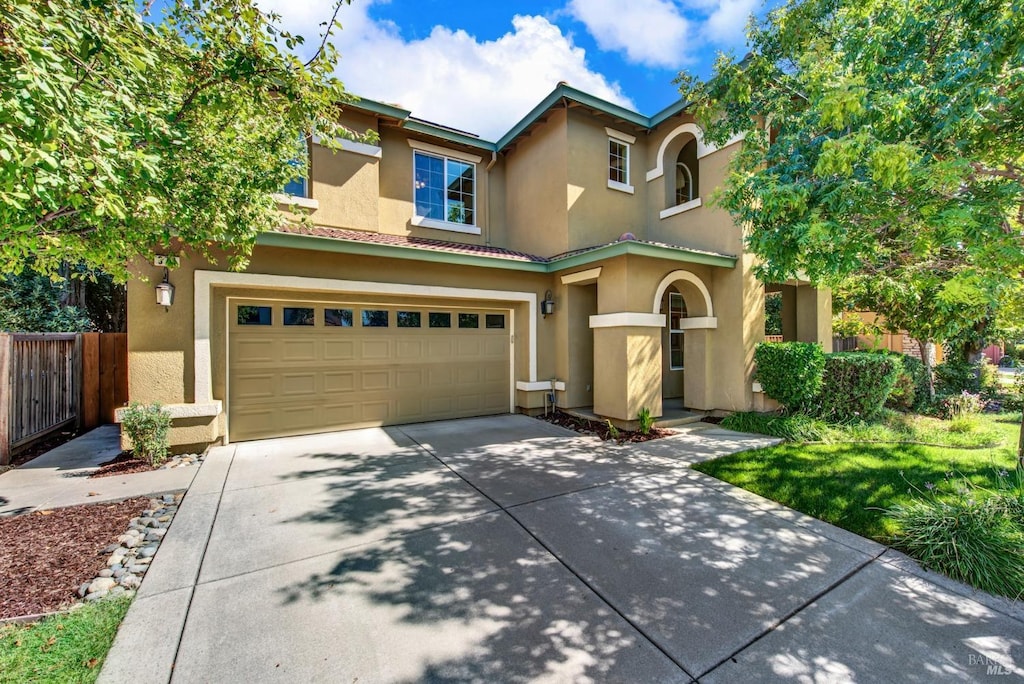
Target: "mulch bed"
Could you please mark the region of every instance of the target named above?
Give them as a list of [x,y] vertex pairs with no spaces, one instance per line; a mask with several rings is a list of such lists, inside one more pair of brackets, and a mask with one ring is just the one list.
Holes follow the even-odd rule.
[[0,579],[0,619],[56,611],[77,599],[76,592],[82,583],[92,580],[105,565],[107,555],[101,552],[124,534],[131,519],[137,516],[151,504],[148,498],[142,497],[115,503],[84,505],[27,514],[0,520]]
[[[595,435],[604,441],[615,440],[607,423],[590,420],[571,415],[562,411],[555,411],[546,415],[538,415],[538,419],[587,435]],[[652,427],[647,435],[637,431],[618,430],[618,442],[644,442],[671,436],[678,433],[668,429]]]
[[111,460],[100,464],[97,470],[88,475],[90,479],[123,475],[151,471],[157,469],[148,462],[133,456],[131,452],[123,451],[118,456]]

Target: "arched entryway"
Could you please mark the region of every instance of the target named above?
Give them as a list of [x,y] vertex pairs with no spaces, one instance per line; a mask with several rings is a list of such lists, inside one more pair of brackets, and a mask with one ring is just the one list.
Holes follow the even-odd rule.
[[701,278],[689,271],[678,270],[667,274],[660,283],[655,296],[653,312],[664,316],[665,323],[662,332],[662,401],[681,402],[682,406],[699,409],[711,408],[708,383],[710,378],[711,332],[717,325],[709,290]]

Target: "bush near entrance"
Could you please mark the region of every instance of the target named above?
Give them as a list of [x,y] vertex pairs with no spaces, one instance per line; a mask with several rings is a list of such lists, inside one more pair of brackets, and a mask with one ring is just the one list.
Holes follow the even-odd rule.
[[780,403],[790,412],[805,410],[811,407],[821,388],[823,371],[825,366],[825,356],[819,344],[798,342],[765,342],[757,345],[755,352],[756,371],[755,378],[762,386],[766,394]]
[[842,423],[857,419],[872,420],[880,414],[900,373],[902,366],[898,360],[889,355],[845,352],[826,355],[820,398],[820,414],[824,419]]

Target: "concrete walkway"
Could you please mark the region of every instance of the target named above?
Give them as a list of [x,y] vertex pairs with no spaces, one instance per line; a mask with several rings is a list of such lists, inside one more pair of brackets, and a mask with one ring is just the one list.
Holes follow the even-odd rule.
[[186,489],[197,472],[196,467],[186,467],[94,479],[87,478],[101,463],[111,460],[121,452],[118,426],[104,425],[59,446],[19,467],[0,474],[0,517],[20,514],[38,510],[110,501]]
[[1024,671],[1024,613],[1020,607],[921,571],[913,562],[876,544],[688,469],[691,462],[772,441],[715,429],[639,445],[611,447],[531,418],[504,416],[245,443],[212,450],[194,481],[139,591],[100,676],[100,682],[572,681],[672,682],[793,681],[981,681],[997,666],[1019,678]]

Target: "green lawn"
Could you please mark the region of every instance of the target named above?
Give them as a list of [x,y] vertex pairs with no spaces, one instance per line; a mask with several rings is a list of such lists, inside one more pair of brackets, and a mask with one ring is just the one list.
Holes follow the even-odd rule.
[[49,617],[35,624],[25,625],[9,625],[0,627],[0,684],[11,684],[28,682],[61,684],[94,682],[97,677],[104,659],[113,642],[119,625],[132,601],[127,596],[87,604],[75,610]]
[[[889,543],[897,530],[893,521],[887,518],[883,510],[911,500],[908,482],[923,490],[930,483],[941,486],[947,472],[956,471],[979,485],[993,485],[996,468],[1013,469],[1021,414],[979,415],[976,433],[994,436],[1001,444],[997,447],[973,449],[948,448],[903,444],[851,444],[838,442],[840,435],[832,434],[830,444],[784,443],[776,447],[741,453],[696,465],[695,469],[866,537]],[[939,428],[925,421],[916,431],[918,437],[931,436],[920,441],[944,439]],[[874,431],[861,427],[848,434],[864,436],[889,434],[890,428]],[[952,433],[957,443],[967,441],[962,434]]]

